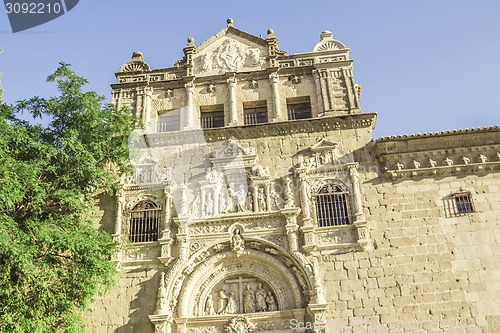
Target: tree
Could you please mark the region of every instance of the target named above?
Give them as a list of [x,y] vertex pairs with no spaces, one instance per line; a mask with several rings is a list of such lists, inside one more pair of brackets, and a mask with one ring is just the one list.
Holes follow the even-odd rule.
[[[117,245],[107,233],[99,231],[93,227],[93,212],[95,196],[101,191],[113,194],[119,187],[118,177],[128,170],[128,155],[127,138],[136,123],[128,110],[104,104],[104,98],[91,91],[83,92],[82,88],[88,81],[73,73],[67,64],[61,63],[59,68],[46,80],[57,84],[59,95],[48,99],[36,97],[19,102],[14,106],[0,104],[0,332],[85,332],[81,315],[96,294],[104,291],[112,285],[115,268],[110,259]],[[32,117],[49,119],[48,125],[34,125],[17,118],[21,112],[28,112]]]

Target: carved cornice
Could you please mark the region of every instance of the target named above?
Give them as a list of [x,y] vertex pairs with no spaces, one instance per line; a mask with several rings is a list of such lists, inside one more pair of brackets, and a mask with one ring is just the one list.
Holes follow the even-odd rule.
[[466,174],[497,170],[500,170],[500,126],[459,130],[401,136],[385,137],[377,140],[374,144],[371,151],[382,164],[384,177],[391,180],[421,177],[446,176],[456,174]]
[[443,131],[439,132],[405,135],[388,136],[377,139],[374,143],[372,151],[376,156],[381,156],[386,154],[415,152],[420,151],[445,149],[452,148],[478,146],[496,144],[500,144],[500,126],[493,126],[489,127],[477,128]]
[[304,133],[308,133],[365,128],[374,128],[376,117],[375,113],[346,115],[337,117],[330,117],[314,118],[303,120],[288,121],[255,125],[228,127],[212,129],[181,131],[169,133],[156,133],[148,134],[148,141],[151,147],[156,147],[194,143],[214,142],[228,140],[232,138],[244,140],[247,139],[255,139],[265,137],[271,137]]

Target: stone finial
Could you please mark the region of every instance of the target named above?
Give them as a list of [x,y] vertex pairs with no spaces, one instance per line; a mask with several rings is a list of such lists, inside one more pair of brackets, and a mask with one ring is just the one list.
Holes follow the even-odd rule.
[[232,18],[228,18],[227,21],[227,27],[234,27],[234,22]]
[[144,62],[144,58],[143,53],[139,51],[135,51],[132,56],[132,60],[140,61]]
[[320,35],[320,41],[328,40],[332,40],[333,38],[333,33],[329,31],[323,31]]
[[193,37],[189,37],[187,40],[187,45],[185,46],[194,46],[194,39]]
[[272,37],[276,36],[274,34],[274,30],[272,29],[268,29],[267,32],[268,37]]

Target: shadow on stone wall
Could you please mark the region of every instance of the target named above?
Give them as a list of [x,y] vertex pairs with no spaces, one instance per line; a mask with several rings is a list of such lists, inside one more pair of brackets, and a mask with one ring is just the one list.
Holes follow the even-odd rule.
[[115,330],[114,333],[154,333],[154,328],[148,317],[149,315],[154,314],[155,308],[157,289],[159,283],[160,275],[156,269],[136,269],[127,273],[133,275],[132,280],[138,279],[142,281],[142,282],[131,281],[129,285],[137,287],[135,288],[128,288],[125,298],[126,297],[131,300],[130,303],[128,321],[125,325]]

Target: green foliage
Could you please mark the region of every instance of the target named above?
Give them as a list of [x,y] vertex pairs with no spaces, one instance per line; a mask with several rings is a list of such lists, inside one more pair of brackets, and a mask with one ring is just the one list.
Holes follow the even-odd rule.
[[[115,268],[109,259],[117,247],[110,235],[93,228],[94,219],[93,212],[96,194],[103,190],[111,194],[118,189],[118,177],[128,169],[127,137],[136,124],[128,110],[103,104],[103,97],[91,91],[83,92],[81,87],[88,82],[74,73],[62,62],[59,68],[47,78],[49,82],[56,82],[60,95],[47,99],[36,97],[19,102],[14,106],[0,104],[0,332],[16,333],[34,332],[85,332],[80,316],[95,295],[104,291],[112,285]],[[18,119],[20,112],[28,112],[34,117],[42,117],[51,121],[47,126],[33,125]]]

